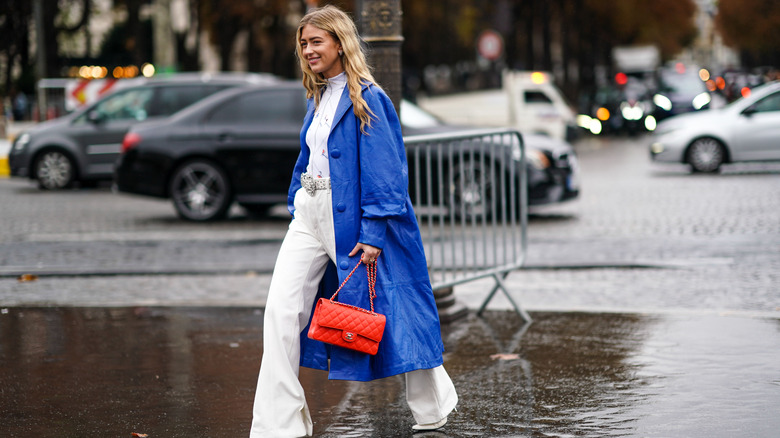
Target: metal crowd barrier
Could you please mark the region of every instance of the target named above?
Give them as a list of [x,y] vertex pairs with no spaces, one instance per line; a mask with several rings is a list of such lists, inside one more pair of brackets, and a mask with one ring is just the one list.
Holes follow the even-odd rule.
[[531,318],[513,299],[504,285],[504,280],[510,272],[521,267],[525,260],[527,245],[527,192],[525,150],[521,134],[508,128],[405,137],[409,167],[409,190],[420,227],[434,291],[488,277],[493,277],[495,284],[480,307],[478,314],[482,312],[500,289],[521,317],[530,322]]
[[69,79],[40,79],[37,85],[37,111],[36,118],[41,121],[52,119],[64,115],[68,112],[65,105],[65,90]]

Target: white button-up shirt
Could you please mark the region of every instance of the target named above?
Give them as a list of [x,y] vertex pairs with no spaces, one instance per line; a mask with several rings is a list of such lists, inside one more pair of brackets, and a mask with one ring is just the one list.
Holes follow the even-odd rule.
[[346,72],[342,73],[332,78],[328,78],[328,83],[323,93],[311,124],[306,135],[306,142],[310,150],[310,157],[307,172],[316,178],[328,178],[330,174],[329,171],[328,148],[327,144],[336,110],[343,91],[346,85]]

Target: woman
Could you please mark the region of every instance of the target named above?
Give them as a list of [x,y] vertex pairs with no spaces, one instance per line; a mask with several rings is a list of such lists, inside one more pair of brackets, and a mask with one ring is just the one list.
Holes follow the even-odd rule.
[[[407,190],[407,166],[399,120],[388,96],[375,84],[366,62],[354,22],[339,8],[328,6],[308,12],[297,29],[297,52],[308,97],[308,110],[301,133],[301,152],[295,166],[287,203],[293,219],[278,255],[264,315],[264,348],[253,413],[251,437],[295,437],[312,435],[312,422],[298,375],[299,365],[328,370],[330,379],[366,381],[405,373],[408,403],[416,421],[415,430],[434,430],[443,426],[458,400],[454,387],[442,364],[442,345],[439,322],[418,227]],[[330,295],[359,261],[368,264],[378,261],[376,310],[388,317],[378,355],[372,356],[313,341],[306,336],[315,300],[322,294]],[[339,293],[339,301],[369,308],[367,279],[360,269]]]

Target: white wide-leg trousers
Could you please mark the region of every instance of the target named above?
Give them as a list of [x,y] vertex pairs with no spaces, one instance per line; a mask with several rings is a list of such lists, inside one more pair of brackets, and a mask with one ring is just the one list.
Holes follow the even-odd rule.
[[[312,422],[303,389],[298,379],[300,356],[300,333],[308,322],[319,283],[324,273],[328,260],[336,260],[335,241],[330,190],[317,190],[313,197],[301,189],[295,196],[295,216],[283,241],[276,263],[264,314],[263,353],[253,409],[253,418],[250,437],[292,438],[312,435]],[[417,370],[405,374],[407,389],[407,402],[418,424],[435,423],[448,415],[456,406],[458,398],[453,384],[443,366],[431,369]]]

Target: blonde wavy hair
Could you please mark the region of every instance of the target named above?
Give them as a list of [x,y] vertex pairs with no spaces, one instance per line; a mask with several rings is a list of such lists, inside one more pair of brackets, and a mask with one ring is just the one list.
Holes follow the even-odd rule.
[[315,105],[319,105],[323,87],[327,84],[327,80],[320,74],[313,71],[302,53],[301,39],[303,27],[308,24],[327,32],[342,46],[343,53],[341,60],[346,73],[349,95],[353,105],[354,114],[360,119],[361,131],[366,135],[366,127],[371,127],[371,117],[375,115],[368,106],[362,95],[362,86],[376,82],[371,73],[355,23],[346,13],[337,7],[329,5],[319,8],[312,9],[301,20],[296,33],[296,52],[303,75],[302,82],[307,91],[307,98],[314,98]]

